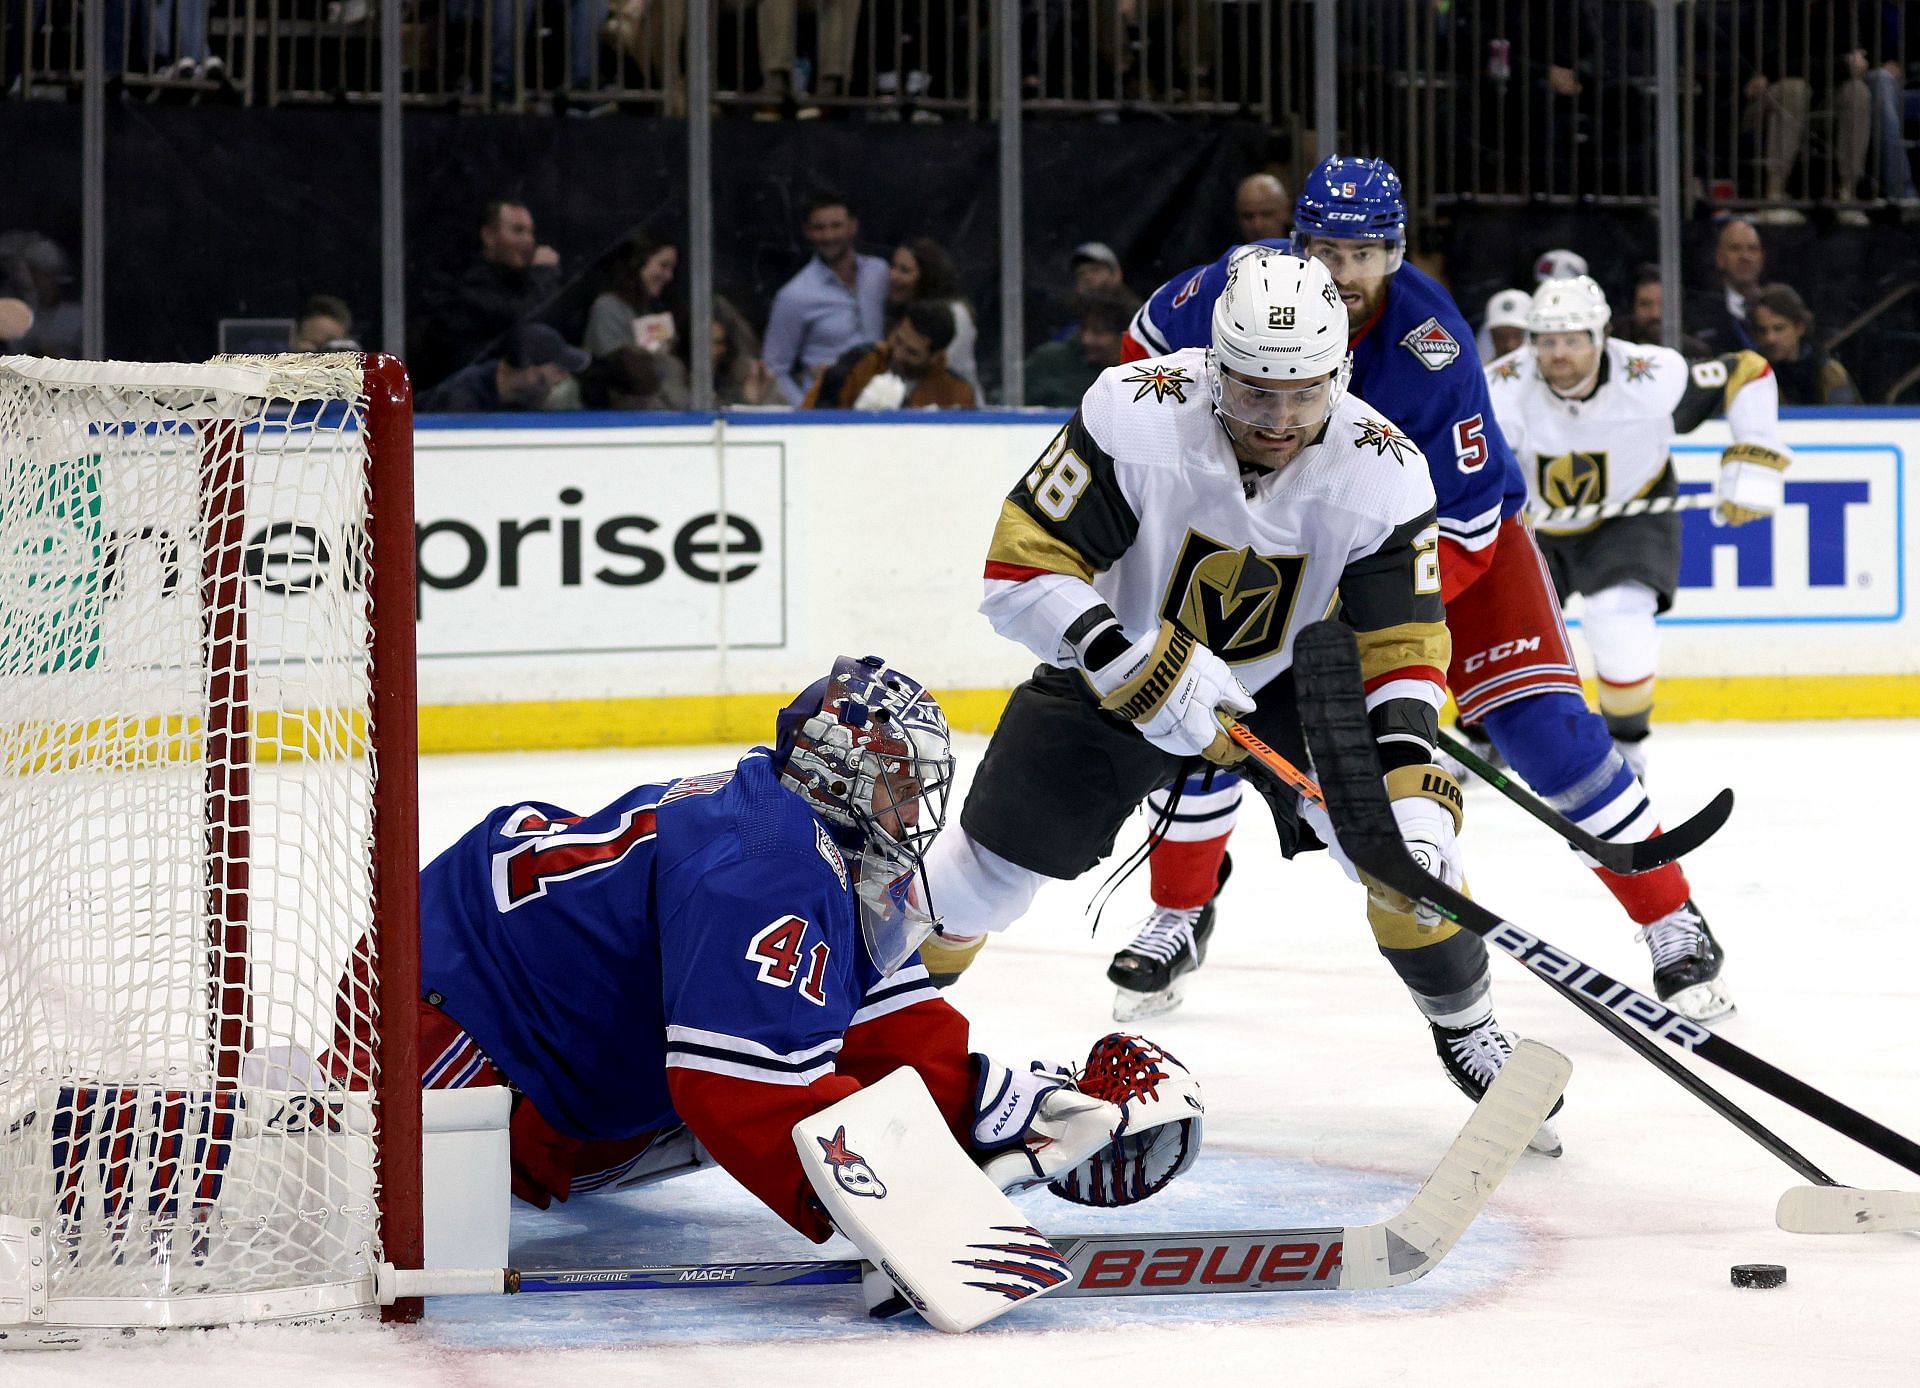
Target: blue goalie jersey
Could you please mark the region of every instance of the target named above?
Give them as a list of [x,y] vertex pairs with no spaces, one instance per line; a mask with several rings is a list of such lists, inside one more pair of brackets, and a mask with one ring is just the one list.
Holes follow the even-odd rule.
[[[1389,280],[1383,309],[1352,336],[1353,371],[1350,389],[1403,428],[1427,455],[1441,534],[1443,594],[1450,601],[1484,569],[1503,520],[1523,510],[1527,502],[1526,480],[1498,427],[1471,332],[1445,289],[1422,271],[1404,264]],[[1129,328],[1125,359],[1164,355],[1185,348],[1210,346],[1212,310],[1226,283],[1227,267],[1237,245],[1212,263],[1177,274],[1150,297]],[[1292,253],[1288,240],[1264,240],[1256,243]]]
[[432,862],[422,876],[422,995],[458,1022],[515,1086],[563,1133],[586,1140],[628,1137],[682,1121],[669,1094],[669,1072],[680,1065],[718,1077],[803,1086],[832,1073],[848,1027],[888,989],[931,992],[917,964],[883,981],[862,943],[846,862],[821,819],[778,779],[766,749],[757,749],[728,771],[638,787],[584,817],[537,801],[500,807]]

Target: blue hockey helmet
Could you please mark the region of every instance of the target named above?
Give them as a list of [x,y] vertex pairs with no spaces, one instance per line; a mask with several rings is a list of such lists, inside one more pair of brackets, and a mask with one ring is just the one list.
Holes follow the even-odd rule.
[[1391,243],[1390,273],[1402,264],[1406,237],[1406,207],[1401,179],[1385,159],[1334,156],[1325,159],[1307,176],[1295,205],[1294,237],[1304,245],[1314,237],[1381,241]]

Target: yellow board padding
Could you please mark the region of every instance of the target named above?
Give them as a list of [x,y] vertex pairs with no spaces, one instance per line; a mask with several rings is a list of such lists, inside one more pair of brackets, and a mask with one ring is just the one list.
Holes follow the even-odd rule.
[[[423,707],[420,711],[420,750],[437,753],[706,744],[753,745],[773,742],[775,715],[794,697],[792,692],[757,694],[729,694]],[[996,726],[1011,690],[966,690],[935,693],[954,730],[988,733]]]
[[[752,745],[771,741],[774,715],[793,695],[786,692],[422,707],[420,711],[420,750],[439,753],[698,744]],[[1778,721],[1819,719],[1920,717],[1920,674],[1910,675],[1684,678],[1661,679],[1654,711],[1655,724],[1691,721]],[[955,731],[987,733],[995,727],[1011,691],[1002,689],[934,691]]]
[[[199,764],[205,758],[206,720],[194,715],[115,715],[66,721],[34,720],[0,725],[0,773],[19,776],[79,771],[120,771]],[[271,710],[256,710],[245,733],[250,764],[362,758],[367,748],[367,722],[364,711],[341,709]]]
[[[541,701],[421,707],[419,725],[421,752],[444,753],[700,744],[748,745],[771,742],[775,715],[793,695],[783,692],[597,700]],[[1759,721],[1920,717],[1920,675],[1666,678],[1658,686],[1654,723],[1735,720]],[[127,716],[66,721],[40,720],[0,725],[0,774],[25,775],[77,770],[121,770],[196,763],[203,757],[204,720],[187,716]],[[366,735],[364,715],[348,710],[260,711],[250,735],[251,761],[265,763],[362,756]],[[935,691],[955,731],[986,733],[994,729],[1011,691],[1001,689]]]

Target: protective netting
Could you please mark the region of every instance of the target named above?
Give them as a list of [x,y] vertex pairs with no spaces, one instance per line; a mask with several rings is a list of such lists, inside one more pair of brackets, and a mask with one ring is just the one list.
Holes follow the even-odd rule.
[[[367,401],[359,356],[239,358],[175,367],[0,360],[0,831],[10,850],[0,860],[0,1214],[43,1221],[52,1239],[48,1291],[52,1300],[140,1299],[86,1318],[128,1324],[242,1317],[182,1310],[181,1297],[239,1298],[286,1313],[286,1290],[332,1283],[329,1304],[369,1301],[379,1238],[374,1132],[375,1050],[335,1046],[337,985],[371,923],[375,766],[368,734],[372,685]],[[364,988],[344,1023],[363,1039],[378,1032]]]

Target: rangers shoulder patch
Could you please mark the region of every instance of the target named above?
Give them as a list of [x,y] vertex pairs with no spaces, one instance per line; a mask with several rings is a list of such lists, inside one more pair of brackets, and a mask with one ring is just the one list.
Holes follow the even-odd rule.
[[1430,316],[1401,339],[1401,343],[1431,371],[1440,371],[1451,365],[1461,354],[1461,344],[1438,322],[1437,317]]

